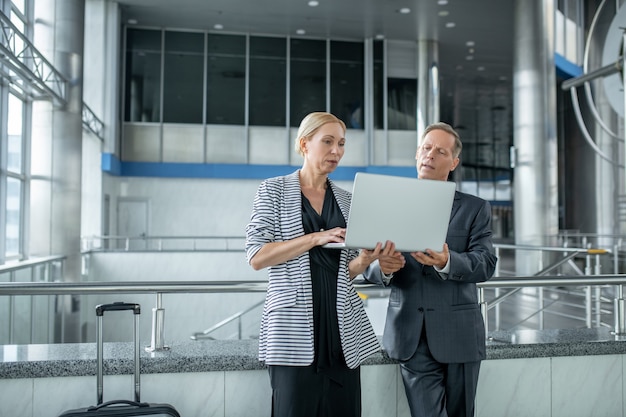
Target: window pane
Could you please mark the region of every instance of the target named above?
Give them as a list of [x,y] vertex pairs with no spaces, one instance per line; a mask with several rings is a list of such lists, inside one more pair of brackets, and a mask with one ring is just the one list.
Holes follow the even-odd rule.
[[224,124],[245,125],[245,65],[246,43],[245,36],[233,35],[220,35],[208,34],[207,93],[207,112],[206,119],[208,124]]
[[364,129],[363,100],[364,102],[364,48],[363,43],[331,41],[331,85],[330,89],[331,93],[331,112],[344,121],[348,128],[359,129]]
[[249,115],[249,125],[285,126],[286,114],[286,42],[285,38],[250,37],[250,87],[249,98],[250,102]]
[[19,255],[20,227],[21,205],[21,182],[14,178],[8,176],[7,181],[6,221],[6,236],[5,245],[6,243],[5,253],[6,257],[12,257]]
[[8,105],[8,156],[7,154],[8,160],[7,165],[8,171],[19,174],[22,174],[22,145],[23,141],[22,137],[23,117],[23,102],[12,94],[9,94]]
[[403,130],[417,130],[416,118],[417,110],[417,79],[402,79],[388,78],[388,129]]
[[125,92],[125,121],[142,122],[160,122],[161,46],[161,31],[155,30],[128,29],[127,34],[126,69]]
[[298,127],[302,119],[309,113],[315,111],[326,111],[326,42],[315,40],[291,39],[290,46],[291,59],[290,78],[290,126]]
[[163,122],[180,123],[202,123],[203,94],[204,40],[204,35],[199,33],[175,32],[167,31],[165,36],[163,117]]

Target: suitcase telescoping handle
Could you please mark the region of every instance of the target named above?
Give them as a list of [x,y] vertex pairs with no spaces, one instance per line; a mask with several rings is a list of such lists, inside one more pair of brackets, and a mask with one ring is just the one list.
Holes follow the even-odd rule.
[[140,370],[139,325],[140,305],[133,303],[116,302],[111,304],[103,304],[96,306],[97,324],[96,345],[97,343],[97,405],[103,404],[103,339],[102,324],[103,316],[105,311],[113,311],[132,310],[135,318],[134,323],[134,375],[133,380],[135,401],[140,403]]

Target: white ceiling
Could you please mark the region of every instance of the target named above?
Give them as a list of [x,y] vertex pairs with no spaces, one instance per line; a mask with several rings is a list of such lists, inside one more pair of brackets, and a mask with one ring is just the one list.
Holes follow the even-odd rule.
[[[358,40],[383,36],[387,39],[413,41],[426,39],[438,41],[441,84],[441,118],[462,128],[464,140],[482,140],[492,127],[477,119],[484,118],[477,109],[495,109],[499,117],[510,118],[511,111],[513,42],[513,0],[342,0],[319,0],[319,6],[310,7],[307,0],[118,0],[122,7],[124,22],[134,18],[138,25],[216,31],[215,25],[222,25],[222,32],[281,35],[285,36]],[[411,13],[403,14],[398,12],[402,8],[409,8]],[[306,31],[304,35],[296,34],[299,29]],[[474,42],[470,48],[467,42]]]

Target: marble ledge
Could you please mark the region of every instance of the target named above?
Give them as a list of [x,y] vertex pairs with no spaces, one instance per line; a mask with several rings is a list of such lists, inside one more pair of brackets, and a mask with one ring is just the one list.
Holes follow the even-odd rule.
[[[613,335],[608,329],[549,330],[499,331],[490,332],[487,344],[487,360],[571,356],[626,354],[626,337]],[[173,343],[168,350],[156,352],[141,351],[141,374],[256,370],[265,368],[257,359],[257,340],[211,340]],[[96,347],[94,343],[73,343],[68,344],[32,345],[0,345],[0,379],[62,377],[96,375]],[[132,373],[133,343],[104,343],[104,375]],[[382,351],[366,359],[364,366],[396,363]]]

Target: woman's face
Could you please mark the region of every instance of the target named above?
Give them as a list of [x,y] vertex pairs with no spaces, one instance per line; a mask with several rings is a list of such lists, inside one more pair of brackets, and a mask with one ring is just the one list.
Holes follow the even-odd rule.
[[306,163],[323,172],[329,173],[335,170],[344,154],[345,140],[345,133],[342,127],[339,123],[331,122],[321,126],[313,136],[308,140],[302,138],[302,148]]

